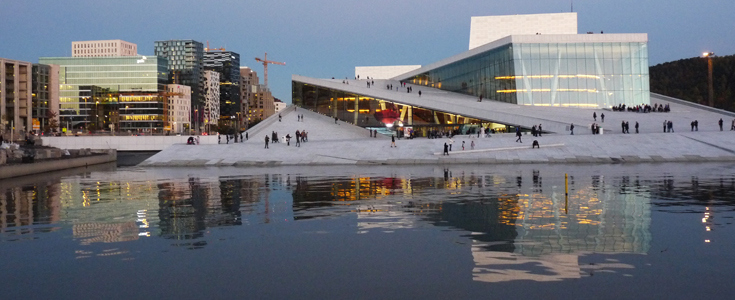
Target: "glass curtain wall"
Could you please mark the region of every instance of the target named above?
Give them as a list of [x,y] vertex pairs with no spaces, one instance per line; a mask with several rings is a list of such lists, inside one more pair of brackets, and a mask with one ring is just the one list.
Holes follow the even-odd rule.
[[647,43],[634,42],[630,43],[584,43],[514,44],[499,47],[418,75],[406,80],[411,83],[493,100],[524,105],[594,108],[610,107],[621,104],[628,106],[650,104],[650,97]]
[[102,131],[119,130],[135,132],[161,132],[167,124],[167,106],[164,94],[168,75],[167,59],[154,57],[134,56],[132,57],[65,58],[40,58],[39,61],[44,64],[60,64],[59,82],[60,86],[60,127],[67,130],[86,131]]
[[501,80],[514,81],[517,88],[500,92],[517,95],[517,104],[528,105],[594,108],[604,108],[622,104],[632,106],[650,103],[647,43],[578,43],[556,44],[514,44],[513,51],[514,65],[516,76],[506,77],[495,77]]
[[366,128],[410,128],[416,132],[418,136],[426,136],[429,130],[446,131],[456,131],[463,134],[471,132],[481,127],[494,129],[498,131],[506,131],[505,125],[459,115],[407,105],[373,97],[355,94],[346,91],[336,90],[294,81],[292,85],[292,100],[294,105],[317,112],[330,117],[336,117],[342,121]]
[[515,93],[508,93],[503,91],[515,90],[516,81],[504,79],[514,77],[513,45],[505,45],[444,66],[410,78],[405,81],[410,83],[432,87],[453,92],[476,96],[487,99],[517,104]]

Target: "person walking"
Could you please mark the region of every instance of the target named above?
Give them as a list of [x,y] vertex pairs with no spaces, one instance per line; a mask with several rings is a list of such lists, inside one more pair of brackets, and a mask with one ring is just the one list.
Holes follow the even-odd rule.
[[218,144],[221,144],[221,135],[218,134]]
[[600,115],[601,119],[601,123],[602,121],[604,124],[604,117],[605,117],[604,113],[601,113],[601,117]]
[[471,150],[474,150],[475,144],[474,140],[472,141],[471,142]]
[[337,124],[338,120],[338,118],[336,117],[334,117],[335,124]]
[[538,132],[537,130],[538,137],[541,137],[542,135],[542,126],[540,123],[538,126]]
[[391,143],[391,148],[396,147],[397,147],[395,144],[395,135],[392,135],[391,138],[392,142]]
[[421,97],[422,92],[419,90],[418,93],[419,97]]
[[266,134],[265,136],[265,149],[268,149],[269,147],[269,138]]
[[663,132],[666,133],[667,121],[668,120],[664,120],[663,123]]
[[281,114],[279,114],[278,118],[280,123],[282,120]]
[[621,126],[623,135],[624,133],[625,135],[625,121],[622,121]]
[[448,141],[449,145],[449,151],[452,151],[453,139],[450,137]]
[[597,115],[596,112],[593,112],[593,120],[596,122]]
[[516,135],[517,137],[516,142],[518,142],[522,143],[521,136],[522,138],[522,135],[519,127],[516,127]]
[[462,149],[464,152],[465,148],[465,141],[462,141]]
[[445,141],[443,150],[443,155],[449,155],[448,148],[449,150],[449,147],[447,143]]
[[285,137],[287,145],[288,146],[290,146],[290,141],[291,137],[290,134],[287,134]]
[[638,134],[639,132],[639,124],[636,120],[635,127],[635,133]]
[[721,117],[718,122],[720,130],[721,131],[723,131],[723,121]]
[[574,135],[574,125],[575,124],[571,123],[570,128],[571,134],[569,135]]
[[245,140],[248,140],[249,138],[249,134],[247,131],[245,134]]

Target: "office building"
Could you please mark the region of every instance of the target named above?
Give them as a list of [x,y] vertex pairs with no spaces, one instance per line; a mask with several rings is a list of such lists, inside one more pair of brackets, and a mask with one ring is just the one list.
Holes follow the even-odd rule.
[[117,39],[119,40],[104,40],[82,41],[73,41],[71,50],[72,57],[102,57],[125,56],[137,56],[137,45],[129,42]]
[[63,132],[76,131],[120,131],[159,133],[168,125],[168,116],[165,96],[168,73],[167,59],[151,56],[120,56],[116,57],[39,57],[39,63],[59,65],[59,105],[60,126]]
[[59,129],[59,65],[32,64],[32,128],[34,131],[51,132]]
[[240,71],[240,54],[230,51],[209,50],[204,53],[204,69],[218,72],[220,75],[220,112],[219,110],[221,124],[227,126],[236,127],[237,122],[241,108]]
[[248,124],[252,121],[251,118],[257,102],[257,88],[259,84],[259,79],[256,72],[248,67],[240,67],[240,74],[241,82],[240,86],[241,90],[241,109],[242,115],[241,122],[241,126],[247,128]]
[[220,75],[218,72],[206,70],[203,73],[204,84],[203,93],[204,104],[202,108],[202,112],[200,122],[200,126],[204,126],[199,129],[208,132],[214,130],[217,125],[220,118]]
[[270,90],[266,86],[262,84],[257,86],[257,89],[255,95],[255,99],[251,115],[251,118],[256,121],[265,119],[269,117],[275,113],[274,99]]
[[167,40],[163,41],[156,41],[154,44],[154,54],[159,57],[168,59],[168,66],[170,75],[168,83],[185,85],[191,87],[191,95],[192,109],[195,110],[203,107],[203,100],[202,96],[203,82],[202,74],[203,70],[203,65],[204,47],[202,43],[194,40]]
[[167,87],[167,94],[166,92],[168,107],[168,122],[170,125],[169,130],[174,133],[187,133],[191,128],[191,88],[185,85],[169,84]]
[[11,129],[16,138],[20,132],[28,132],[32,127],[32,63],[0,58],[0,122],[2,122],[3,133],[8,133]]

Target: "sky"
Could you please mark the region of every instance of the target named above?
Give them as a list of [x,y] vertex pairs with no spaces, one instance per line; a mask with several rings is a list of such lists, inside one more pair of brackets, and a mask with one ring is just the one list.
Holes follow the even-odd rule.
[[[240,54],[241,64],[257,71],[262,80],[263,66],[254,60],[267,52],[269,60],[285,62],[285,66],[269,65],[269,83],[274,96],[290,104],[291,98],[291,74],[320,78],[353,78],[355,66],[399,65],[426,65],[468,50],[470,17],[477,16],[569,12],[572,6],[570,0],[516,0],[510,1],[480,0],[266,0],[220,0],[216,1],[188,0],[0,0],[0,57],[37,63],[39,57],[71,56],[71,41],[120,39],[137,44],[139,54],[152,56],[154,40],[193,39],[217,48],[223,47]],[[573,4],[574,11],[578,13],[578,29],[581,34],[589,31],[611,33],[649,33],[649,65],[693,57],[712,51],[719,55],[735,55],[735,17],[735,0],[576,0]]]

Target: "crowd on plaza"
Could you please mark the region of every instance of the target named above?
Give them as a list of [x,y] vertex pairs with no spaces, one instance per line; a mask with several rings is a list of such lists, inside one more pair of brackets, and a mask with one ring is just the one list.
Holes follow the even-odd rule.
[[670,108],[669,104],[661,105],[656,103],[652,106],[647,104],[646,105],[626,106],[625,104],[621,104],[612,107],[612,110],[618,112],[639,112],[643,113],[656,112],[670,112]]

